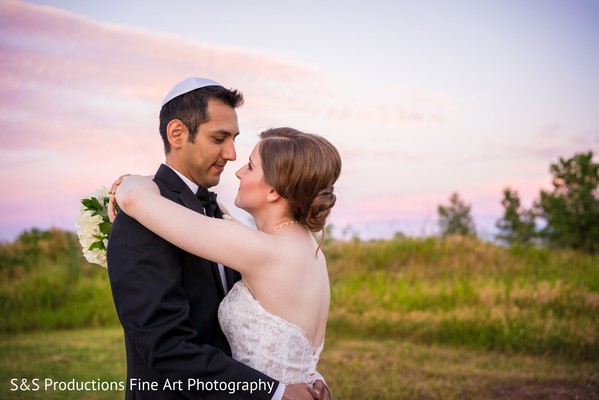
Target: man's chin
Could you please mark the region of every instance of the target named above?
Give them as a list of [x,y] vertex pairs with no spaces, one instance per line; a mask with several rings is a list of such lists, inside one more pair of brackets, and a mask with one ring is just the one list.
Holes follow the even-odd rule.
[[220,175],[216,176],[214,176],[207,180],[206,184],[207,186],[205,187],[209,188],[218,185],[220,181]]

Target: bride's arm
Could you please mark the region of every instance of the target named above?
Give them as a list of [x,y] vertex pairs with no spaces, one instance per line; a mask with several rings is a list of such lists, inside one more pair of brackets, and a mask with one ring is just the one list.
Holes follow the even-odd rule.
[[153,181],[145,177],[131,175],[124,177],[116,192],[116,199],[121,210],[138,221],[147,228],[175,245],[193,254],[228,266],[237,270],[243,274],[251,273],[251,269],[270,264],[270,256],[273,252],[272,236],[255,230],[233,220],[223,220],[204,216],[161,196],[159,189]]

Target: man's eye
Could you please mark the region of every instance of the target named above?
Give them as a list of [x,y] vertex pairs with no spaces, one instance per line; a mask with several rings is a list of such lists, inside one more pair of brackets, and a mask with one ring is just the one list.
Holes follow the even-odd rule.
[[220,144],[224,143],[225,141],[225,139],[223,138],[214,138],[215,143]]

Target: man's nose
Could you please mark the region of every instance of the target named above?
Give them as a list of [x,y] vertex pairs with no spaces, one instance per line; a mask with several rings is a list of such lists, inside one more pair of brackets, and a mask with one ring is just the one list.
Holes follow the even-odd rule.
[[232,161],[236,160],[236,152],[235,145],[233,141],[232,141],[227,144],[223,150],[222,157],[228,161]]

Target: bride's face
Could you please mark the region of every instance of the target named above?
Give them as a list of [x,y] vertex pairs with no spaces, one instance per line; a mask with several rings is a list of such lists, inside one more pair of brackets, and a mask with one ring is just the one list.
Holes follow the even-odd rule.
[[250,213],[259,209],[267,203],[267,196],[272,189],[265,181],[261,160],[259,153],[259,142],[252,152],[249,158],[249,162],[237,171],[236,174],[240,181],[239,188],[235,201],[236,206]]

